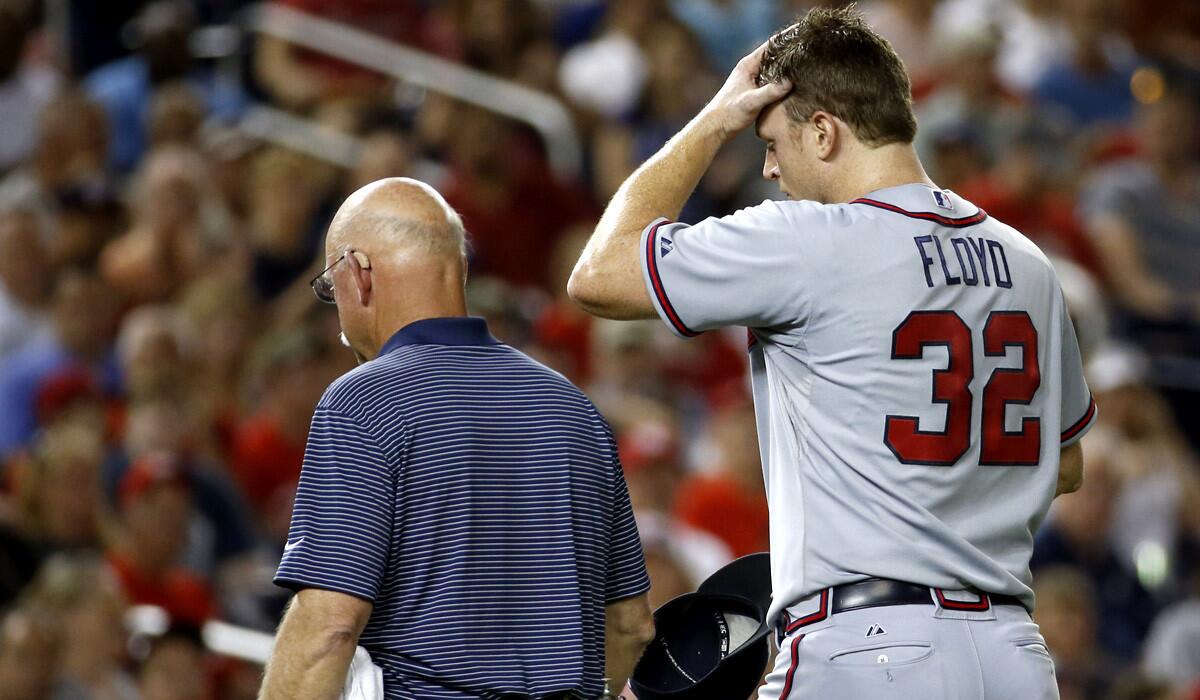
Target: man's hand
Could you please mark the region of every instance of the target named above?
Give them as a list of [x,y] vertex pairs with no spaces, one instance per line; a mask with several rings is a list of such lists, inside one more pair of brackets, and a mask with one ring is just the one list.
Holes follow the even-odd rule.
[[642,230],[658,217],[676,218],[718,151],[725,142],[754,122],[764,107],[782,98],[791,88],[790,83],[777,83],[758,87],[755,83],[766,47],[765,43],[739,62],[724,85],[700,113],[627,179],[614,195],[567,283],[569,296],[584,310],[601,317],[624,320],[656,317],[657,313],[643,281],[639,245]]
[[786,80],[761,86],[756,85],[757,77],[768,43],[763,43],[755,51],[741,59],[730,74],[722,87],[701,112],[701,117],[712,120],[712,124],[719,129],[724,139],[728,140],[754,123],[760,113],[764,108],[786,96],[792,87],[791,82]]

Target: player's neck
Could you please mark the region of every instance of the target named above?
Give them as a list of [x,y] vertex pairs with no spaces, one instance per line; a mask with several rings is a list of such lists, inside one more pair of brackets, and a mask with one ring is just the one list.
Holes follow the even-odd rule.
[[848,202],[878,190],[914,183],[937,187],[925,172],[912,144],[889,144],[874,148],[858,145],[850,155],[851,159],[842,171],[843,176],[832,184],[829,202]]

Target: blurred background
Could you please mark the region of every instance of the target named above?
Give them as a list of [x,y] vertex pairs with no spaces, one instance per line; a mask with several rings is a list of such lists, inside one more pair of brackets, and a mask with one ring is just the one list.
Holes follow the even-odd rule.
[[[254,4],[233,0],[0,0],[0,698],[7,700],[250,700],[257,688],[264,651],[287,597],[270,583],[284,540],[311,412],[324,387],[354,363],[337,341],[336,314],[313,299],[307,281],[319,271],[324,228],[342,197],[373,179],[404,174],[430,181],[462,214],[472,239],[470,304],[500,338],[560,370],[589,393],[614,425],[644,541],[656,605],[686,590],[732,557],[767,548],[767,517],[740,329],[677,341],[658,322],[612,324],[587,317],[565,298],[565,280],[603,205],[626,176],[700,108],[738,58],[813,3],[789,0],[296,0]],[[1191,0],[869,0],[859,7],[902,56],[912,77],[920,128],[917,146],[933,179],[1022,231],[1054,257],[1078,332],[1101,420],[1085,442],[1085,486],[1058,501],[1038,535],[1034,563],[1038,618],[1056,659],[1064,699],[1200,699],[1200,131],[1200,4]],[[691,222],[779,196],[760,179],[762,147],[749,137],[723,150],[681,217]]]

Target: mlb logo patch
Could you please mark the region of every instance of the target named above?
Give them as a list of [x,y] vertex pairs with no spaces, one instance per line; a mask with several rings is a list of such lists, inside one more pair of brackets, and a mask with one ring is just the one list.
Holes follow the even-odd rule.
[[672,240],[664,235],[660,238],[659,242],[660,258],[664,257],[673,250],[674,244]]
[[932,195],[936,205],[941,208],[950,211],[954,211],[954,206],[948,190],[938,191],[940,190],[933,190]]

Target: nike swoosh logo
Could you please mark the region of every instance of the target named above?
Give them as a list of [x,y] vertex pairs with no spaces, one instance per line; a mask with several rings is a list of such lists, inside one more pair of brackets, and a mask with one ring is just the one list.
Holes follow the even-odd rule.
[[298,546],[303,542],[305,538],[301,537],[300,539],[293,542],[286,543],[283,549],[284,553],[286,553]]

